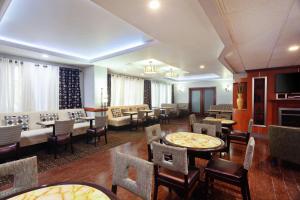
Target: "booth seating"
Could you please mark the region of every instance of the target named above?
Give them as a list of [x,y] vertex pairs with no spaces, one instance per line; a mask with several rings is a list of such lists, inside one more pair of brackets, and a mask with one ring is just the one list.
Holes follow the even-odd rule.
[[[142,104],[140,105],[122,106],[113,106],[109,107],[107,112],[108,118],[108,125],[111,126],[116,127],[120,127],[128,125],[132,124],[131,123],[130,115],[126,115],[125,112],[137,112],[140,110],[149,110],[149,106],[146,104]],[[132,116],[135,121],[137,118],[137,114]],[[152,116],[154,115],[152,111],[151,113],[148,113],[148,116]]]
[[53,128],[49,127],[47,128],[37,124],[37,122],[46,121],[64,120],[68,120],[76,118],[75,121],[73,133],[73,136],[84,134],[89,127],[90,123],[88,121],[80,120],[78,116],[80,115],[82,117],[86,116],[84,109],[67,109],[63,110],[56,111],[34,112],[10,113],[0,113],[0,126],[4,126],[11,125],[18,120],[21,124],[23,129],[21,133],[20,147],[23,147],[37,144],[44,143],[48,141],[48,136],[53,133]]

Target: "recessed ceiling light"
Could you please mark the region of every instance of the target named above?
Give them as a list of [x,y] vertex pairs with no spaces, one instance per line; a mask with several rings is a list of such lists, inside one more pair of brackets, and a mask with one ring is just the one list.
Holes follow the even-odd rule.
[[50,57],[46,54],[43,54],[42,56],[43,58],[47,58]]
[[206,67],[204,65],[199,65],[201,66],[198,68],[203,69]]
[[159,9],[160,7],[160,2],[157,0],[150,0],[150,2],[148,4],[149,8],[155,10]]
[[298,45],[293,45],[289,47],[288,50],[291,51],[295,51],[299,50],[300,46]]

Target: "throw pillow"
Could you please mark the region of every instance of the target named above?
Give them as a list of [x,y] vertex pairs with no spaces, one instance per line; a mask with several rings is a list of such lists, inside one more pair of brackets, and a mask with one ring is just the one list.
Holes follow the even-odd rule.
[[42,122],[47,121],[52,121],[59,120],[59,117],[57,113],[46,113],[44,114],[40,114],[40,119]]
[[79,123],[84,122],[86,121],[79,118],[84,117],[85,117],[85,114],[81,111],[77,111],[73,112],[68,112],[69,116],[69,118],[75,120],[75,123]]
[[6,126],[11,126],[20,125],[22,126],[22,130],[25,131],[29,130],[29,116],[27,115],[22,115],[18,116],[6,116],[4,117]]
[[121,109],[119,108],[115,108],[111,109],[111,110],[113,117],[113,118],[122,117]]

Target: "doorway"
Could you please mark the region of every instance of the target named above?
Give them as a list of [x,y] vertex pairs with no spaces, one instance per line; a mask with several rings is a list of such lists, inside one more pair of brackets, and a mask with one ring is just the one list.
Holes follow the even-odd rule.
[[196,114],[197,115],[204,116],[209,113],[208,112],[210,108],[211,105],[215,105],[216,103],[216,87],[200,87],[198,88],[189,88],[189,105],[190,113]]

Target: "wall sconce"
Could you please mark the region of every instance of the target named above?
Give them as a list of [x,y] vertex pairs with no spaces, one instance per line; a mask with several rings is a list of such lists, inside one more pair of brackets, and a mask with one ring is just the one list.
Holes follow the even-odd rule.
[[225,92],[230,92],[231,88],[229,84],[227,84],[225,88]]

